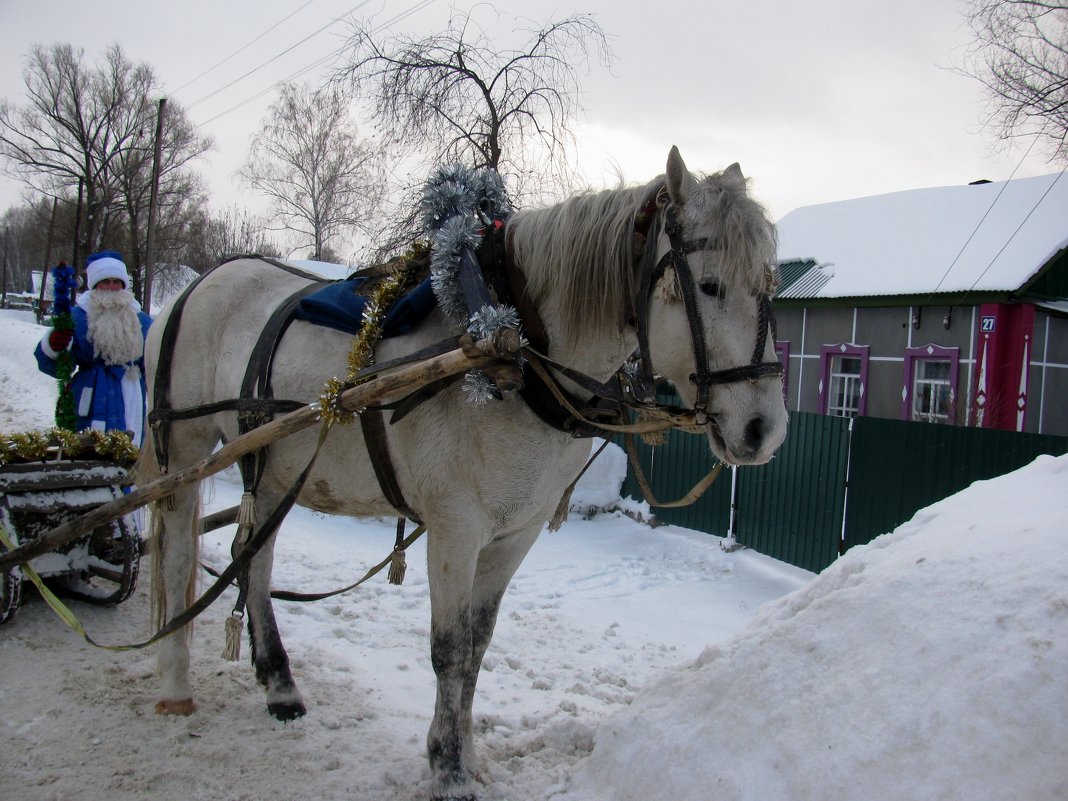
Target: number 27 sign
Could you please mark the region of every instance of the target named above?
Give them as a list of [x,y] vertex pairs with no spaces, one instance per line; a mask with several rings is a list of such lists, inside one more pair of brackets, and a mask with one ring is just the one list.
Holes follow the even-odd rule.
[[981,316],[980,331],[984,333],[989,333],[995,331],[995,323],[996,317],[991,315],[989,316]]

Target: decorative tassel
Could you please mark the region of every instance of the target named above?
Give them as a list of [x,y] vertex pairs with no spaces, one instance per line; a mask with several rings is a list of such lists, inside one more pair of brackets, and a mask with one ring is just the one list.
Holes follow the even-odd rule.
[[247,538],[256,524],[255,497],[253,493],[249,492],[244,492],[241,498],[236,521],[238,528],[238,542],[244,542]]
[[395,585],[402,585],[406,571],[406,559],[404,550],[400,548],[395,548],[391,555],[391,559],[389,569],[387,575],[389,583]]
[[570,504],[573,490],[578,480],[567,487],[553,515],[548,524],[548,531],[553,532],[558,531],[563,524],[567,519],[570,508]]
[[238,661],[240,657],[242,630],[242,618],[236,615],[231,615],[225,622],[225,643],[221,658],[228,661]]
[[[646,431],[639,434],[644,443],[652,447],[657,447],[666,443],[666,428],[660,430]],[[652,410],[639,410],[637,415],[638,421],[643,423],[655,420],[662,419],[662,415],[655,414]]]

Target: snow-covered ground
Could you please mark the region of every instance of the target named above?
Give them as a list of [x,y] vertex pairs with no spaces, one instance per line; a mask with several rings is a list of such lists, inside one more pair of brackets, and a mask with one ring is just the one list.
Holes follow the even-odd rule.
[[[474,713],[488,800],[541,801],[896,799],[1068,799],[1068,530],[1062,509],[1068,482],[1068,458],[1045,457],[1007,477],[978,484],[919,513],[896,532],[850,552],[818,577],[747,550],[726,554],[716,537],[669,526],[651,529],[617,513],[571,518],[558,533],[543,535],[513,581],[481,677]],[[248,664],[220,661],[228,596],[208,611],[198,626],[193,670],[201,709],[187,720],[154,716],[154,652],[111,653],[87,646],[34,597],[0,633],[0,780],[4,799],[314,800],[425,799],[429,780],[423,746],[435,695],[429,656],[429,597],[422,544],[415,545],[403,587],[379,581],[318,605],[277,604],[281,629],[309,709],[308,717],[283,725],[269,716]],[[308,592],[347,584],[390,550],[394,523],[330,518],[297,509],[287,519],[276,555],[275,584]],[[43,330],[20,313],[0,312],[0,432],[51,426],[54,386],[35,370],[30,353]],[[148,634],[147,579],[132,598],[113,610],[74,605],[93,637],[109,643],[134,641]],[[212,481],[208,511],[235,504],[240,488],[227,473]],[[205,559],[224,564],[230,531],[207,536]],[[622,465],[605,464],[586,495],[603,494]]]

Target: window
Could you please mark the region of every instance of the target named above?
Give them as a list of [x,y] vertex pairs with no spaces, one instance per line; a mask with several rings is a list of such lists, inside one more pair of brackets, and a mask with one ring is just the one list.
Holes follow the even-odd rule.
[[907,420],[951,424],[955,422],[955,402],[957,395],[957,370],[959,354],[959,348],[944,348],[933,345],[906,349],[904,385],[902,391],[902,418]]
[[822,377],[819,385],[821,412],[832,416],[853,417],[864,414],[866,407],[866,392],[868,361],[868,347],[844,344],[822,346],[821,351],[821,368]]

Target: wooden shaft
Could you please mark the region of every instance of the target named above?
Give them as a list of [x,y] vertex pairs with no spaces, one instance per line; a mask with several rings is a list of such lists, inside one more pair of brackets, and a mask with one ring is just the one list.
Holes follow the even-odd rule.
[[[39,537],[0,555],[0,572],[44,553],[55,550],[86,532],[171,494],[184,485],[202,480],[237,462],[242,456],[252,453],[278,440],[310,427],[319,421],[319,410],[312,406],[305,406],[265,424],[235,439],[207,458],[176,472],[168,474],[117,499],[50,530]],[[406,396],[421,386],[467,370],[486,367],[496,362],[497,356],[484,354],[498,352],[493,343],[481,341],[482,355],[469,356],[460,348],[416,364],[399,367],[394,371],[344,391],[338,398],[339,405],[343,410],[352,412],[380,402],[389,402]]]

